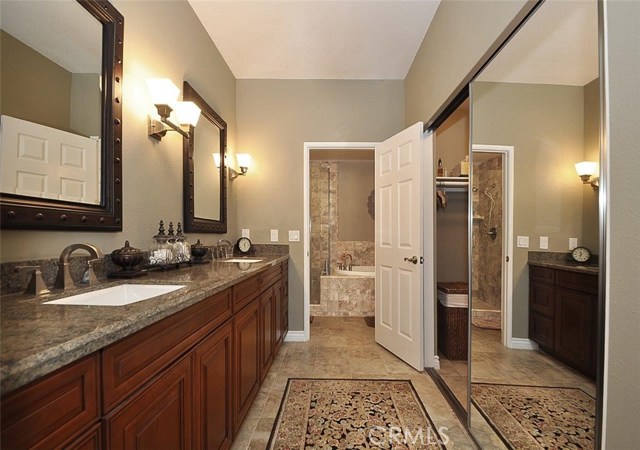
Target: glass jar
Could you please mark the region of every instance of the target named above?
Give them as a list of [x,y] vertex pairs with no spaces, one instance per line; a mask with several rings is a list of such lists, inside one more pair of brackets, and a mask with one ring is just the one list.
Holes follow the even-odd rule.
[[159,224],[158,234],[153,237],[153,241],[150,248],[149,257],[149,265],[163,265],[170,264],[173,260],[173,245],[169,241],[169,237],[165,233],[163,220]]
[[182,230],[181,223],[178,223],[177,228],[177,232],[175,237],[174,250],[174,254],[175,262],[179,263],[184,262],[190,261],[191,257],[190,246],[185,235],[183,235]]

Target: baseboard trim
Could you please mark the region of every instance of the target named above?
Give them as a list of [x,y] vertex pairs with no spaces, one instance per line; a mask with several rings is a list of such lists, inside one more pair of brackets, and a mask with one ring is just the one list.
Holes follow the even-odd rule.
[[285,337],[285,341],[290,342],[305,342],[308,340],[305,335],[305,331],[288,331]]
[[534,350],[538,350],[539,347],[538,344],[531,340],[526,338],[511,338],[511,349]]

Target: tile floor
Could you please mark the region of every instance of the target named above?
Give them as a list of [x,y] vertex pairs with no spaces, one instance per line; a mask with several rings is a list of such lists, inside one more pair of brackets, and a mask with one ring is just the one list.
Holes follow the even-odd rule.
[[257,450],[266,448],[272,427],[289,377],[338,378],[379,378],[384,379],[395,378],[411,380],[436,427],[446,427],[443,433],[449,438],[446,449],[471,449],[475,448],[462,424],[458,421],[447,402],[426,372],[418,372],[375,343],[374,338],[374,329],[367,326],[362,318],[316,317],[311,326],[311,339],[307,342],[285,342],[275,360],[232,446],[232,450],[247,449]]

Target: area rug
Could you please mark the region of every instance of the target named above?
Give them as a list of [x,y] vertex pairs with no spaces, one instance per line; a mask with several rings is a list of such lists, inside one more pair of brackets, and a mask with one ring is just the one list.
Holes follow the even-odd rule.
[[365,316],[364,319],[365,322],[368,327],[372,327],[375,328],[375,316]]
[[373,448],[396,449],[444,449],[447,441],[446,429],[436,430],[410,380],[320,379],[289,379],[269,441],[267,449],[369,449]]
[[490,425],[510,449],[553,449],[565,448],[582,449],[594,447],[595,429],[595,399],[580,389],[574,388],[472,383],[472,401]]

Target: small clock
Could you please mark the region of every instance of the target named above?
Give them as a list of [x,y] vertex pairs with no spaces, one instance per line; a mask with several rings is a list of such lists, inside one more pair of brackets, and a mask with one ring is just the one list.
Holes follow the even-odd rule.
[[240,237],[236,243],[236,247],[241,254],[245,255],[252,252],[253,248],[250,239],[246,237]]
[[590,250],[585,247],[576,247],[572,250],[571,255],[572,259],[577,262],[582,263],[588,262],[591,257],[591,253]]

